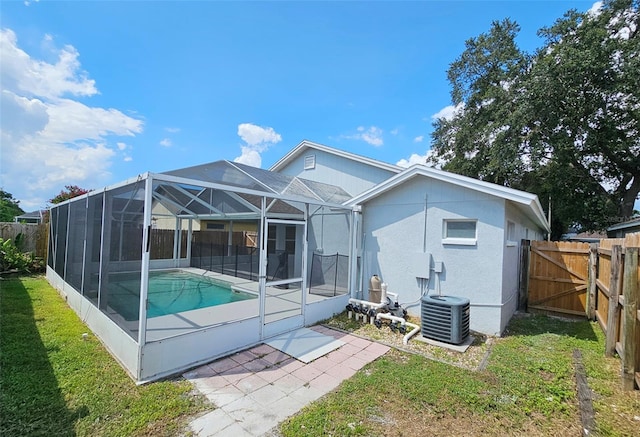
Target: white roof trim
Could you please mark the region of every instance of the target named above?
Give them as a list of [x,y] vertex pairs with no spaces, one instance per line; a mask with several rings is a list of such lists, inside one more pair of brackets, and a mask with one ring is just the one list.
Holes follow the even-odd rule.
[[307,149],[314,149],[328,153],[348,159],[368,165],[386,170],[395,173],[400,173],[403,169],[402,167],[380,161],[333,148],[306,140],[305,139],[274,164],[268,169],[271,171],[279,171]]
[[528,207],[535,218],[535,221],[549,233],[550,228],[543,211],[537,196],[530,193],[487,182],[429,167],[420,164],[416,164],[397,174],[346,202],[345,205],[351,206],[360,205],[377,196],[392,189],[410,179],[417,176],[422,176],[442,181],[483,193],[505,199]]

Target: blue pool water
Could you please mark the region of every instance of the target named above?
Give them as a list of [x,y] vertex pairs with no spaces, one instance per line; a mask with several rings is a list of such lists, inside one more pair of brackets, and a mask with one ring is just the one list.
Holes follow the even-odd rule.
[[[182,271],[149,272],[147,316],[149,318],[240,301],[257,298],[256,294],[234,291],[227,282]],[[120,274],[111,276],[109,285],[110,295],[108,304],[127,320],[134,320],[138,319],[139,286],[140,282],[139,275]]]

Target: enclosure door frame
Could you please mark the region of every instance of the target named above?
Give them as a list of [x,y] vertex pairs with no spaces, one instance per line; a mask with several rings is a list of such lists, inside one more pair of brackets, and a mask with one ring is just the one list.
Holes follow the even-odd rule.
[[[268,218],[264,217],[261,250],[261,273],[259,278],[261,331],[261,338],[266,339],[304,326],[306,301],[307,273],[307,252],[308,248],[307,221]],[[302,231],[302,248],[297,248],[294,255],[300,257],[300,276],[295,276],[291,278],[274,280],[267,277],[267,244],[269,236],[268,227],[273,224],[301,227]],[[299,284],[299,295],[300,309],[299,313],[274,321],[268,321],[267,317],[271,315],[272,301],[279,298],[269,295],[277,287],[285,287],[292,284]],[[267,297],[271,297],[271,301],[267,302]],[[305,219],[307,214],[305,210]]]

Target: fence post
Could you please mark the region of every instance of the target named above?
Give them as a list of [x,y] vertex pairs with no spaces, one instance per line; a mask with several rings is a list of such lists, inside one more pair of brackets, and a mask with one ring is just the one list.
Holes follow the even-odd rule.
[[640,339],[636,337],[638,322],[638,317],[637,313],[640,290],[640,285],[638,275],[638,248],[632,248],[626,247],[625,259],[623,289],[624,300],[623,317],[622,350],[622,386],[624,390],[633,390],[635,385],[636,357],[637,350]]
[[611,260],[611,274],[609,288],[609,301],[606,333],[605,346],[605,356],[613,356],[615,349],[617,338],[620,314],[618,310],[620,289],[620,271],[622,264],[622,248],[619,244],[612,247]]
[[521,242],[520,269],[519,299],[518,304],[518,311],[527,311],[528,299],[529,277],[530,249],[530,240],[523,239]]
[[597,288],[597,253],[598,243],[590,243],[589,262],[588,290],[587,297],[587,316],[589,320],[595,320],[595,319]]
[[238,277],[238,246],[236,243],[235,248],[235,277]]

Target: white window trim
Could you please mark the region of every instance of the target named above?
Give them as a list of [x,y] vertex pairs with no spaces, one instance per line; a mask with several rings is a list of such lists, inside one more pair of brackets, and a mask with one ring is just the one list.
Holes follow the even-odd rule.
[[[445,245],[477,246],[477,234],[478,230],[477,227],[478,219],[443,219],[443,233],[442,244]],[[452,237],[447,237],[447,227],[449,222],[474,222],[475,226],[475,237],[471,238]]]
[[516,230],[516,223],[510,220],[507,220],[506,239],[506,246],[509,247],[516,247],[518,244],[518,242],[509,238],[510,237],[509,232],[509,228],[511,224],[513,227],[513,234],[515,234],[511,236],[515,236]]
[[443,238],[442,243],[442,244],[447,245],[458,245],[473,246],[477,245],[477,238]]

